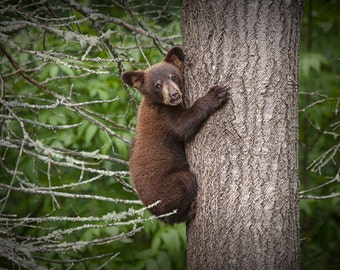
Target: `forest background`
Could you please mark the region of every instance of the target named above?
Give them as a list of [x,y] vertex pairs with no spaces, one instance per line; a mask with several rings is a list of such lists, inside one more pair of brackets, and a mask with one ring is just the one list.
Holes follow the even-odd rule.
[[[161,60],[166,50],[175,45],[181,45],[181,1],[47,1],[0,1],[0,8],[0,180],[0,267],[10,269],[43,267],[63,269],[184,269],[186,243],[185,224],[167,226],[148,214],[147,209],[141,205],[131,184],[128,172],[128,154],[136,122],[136,115],[141,96],[137,91],[121,84],[120,75],[124,70],[143,69]],[[340,98],[340,35],[339,0],[317,1],[307,0],[304,9],[300,55],[299,136],[299,155],[301,190],[300,214],[301,218],[301,269],[339,269],[340,228],[340,118],[339,114]]]

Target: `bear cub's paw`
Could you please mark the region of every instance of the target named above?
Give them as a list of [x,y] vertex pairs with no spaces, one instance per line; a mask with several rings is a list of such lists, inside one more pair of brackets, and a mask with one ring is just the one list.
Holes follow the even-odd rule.
[[212,96],[216,103],[215,102],[216,108],[217,108],[221,107],[230,97],[230,92],[229,94],[230,87],[226,85],[215,85],[209,89],[208,95]]

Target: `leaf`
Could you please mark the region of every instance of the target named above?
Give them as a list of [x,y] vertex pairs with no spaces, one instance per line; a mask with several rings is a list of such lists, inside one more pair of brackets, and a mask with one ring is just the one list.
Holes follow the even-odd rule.
[[153,259],[148,259],[146,267],[146,270],[157,270],[159,269],[157,264],[155,260]]
[[108,227],[103,230],[107,233],[107,234],[111,236],[118,235],[120,231],[119,230],[117,227]]
[[154,236],[152,240],[151,246],[151,250],[152,254],[156,255],[159,250],[161,243],[161,238],[158,234]]
[[157,258],[157,262],[159,266],[160,269],[165,270],[171,270],[171,261],[168,255],[168,254],[163,251],[160,251],[158,254]]
[[162,238],[165,245],[168,249],[170,253],[175,254],[180,248],[180,241],[178,233],[173,229],[168,229],[170,230],[163,234],[162,233]]
[[98,129],[96,126],[92,125],[91,125],[86,129],[85,134],[85,141],[86,145],[90,145],[91,142],[96,133],[97,133]]
[[175,229],[183,243],[186,243],[187,239],[186,234],[186,227],[185,223],[177,223],[179,224],[174,224],[173,228]]
[[63,65],[59,65],[59,67],[65,74],[70,76],[74,76],[75,74],[74,70],[73,70],[70,68]]
[[304,76],[309,76],[312,71],[313,70],[317,72],[320,72],[321,66],[322,64],[327,65],[329,65],[329,62],[322,54],[318,53],[308,52],[310,53],[302,53],[300,59],[300,65],[301,75]]
[[57,65],[52,65],[49,70],[50,77],[53,78],[57,76],[59,71],[59,69]]
[[135,257],[139,260],[143,260],[147,259],[151,257],[151,254],[150,249],[144,249],[144,250],[137,252],[135,252]]

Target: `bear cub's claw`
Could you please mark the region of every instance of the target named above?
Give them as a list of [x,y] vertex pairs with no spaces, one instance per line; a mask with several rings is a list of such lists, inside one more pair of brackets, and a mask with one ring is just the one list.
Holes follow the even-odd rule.
[[229,94],[230,87],[226,85],[216,85],[212,87],[211,87],[209,91],[209,94],[213,94],[216,99],[220,102],[223,103],[227,101],[230,97],[230,92]]
[[230,87],[226,85],[216,85],[212,87],[211,87],[209,91],[209,93],[214,93],[216,98],[224,100],[227,100],[229,97],[229,93]]

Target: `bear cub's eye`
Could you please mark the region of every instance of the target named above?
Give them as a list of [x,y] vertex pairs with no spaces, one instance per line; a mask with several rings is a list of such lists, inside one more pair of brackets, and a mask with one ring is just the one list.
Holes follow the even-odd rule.
[[176,75],[172,74],[170,74],[170,79],[175,82],[177,82],[177,78]]
[[162,84],[160,82],[156,82],[155,86],[156,86],[157,89],[161,89],[162,88]]

